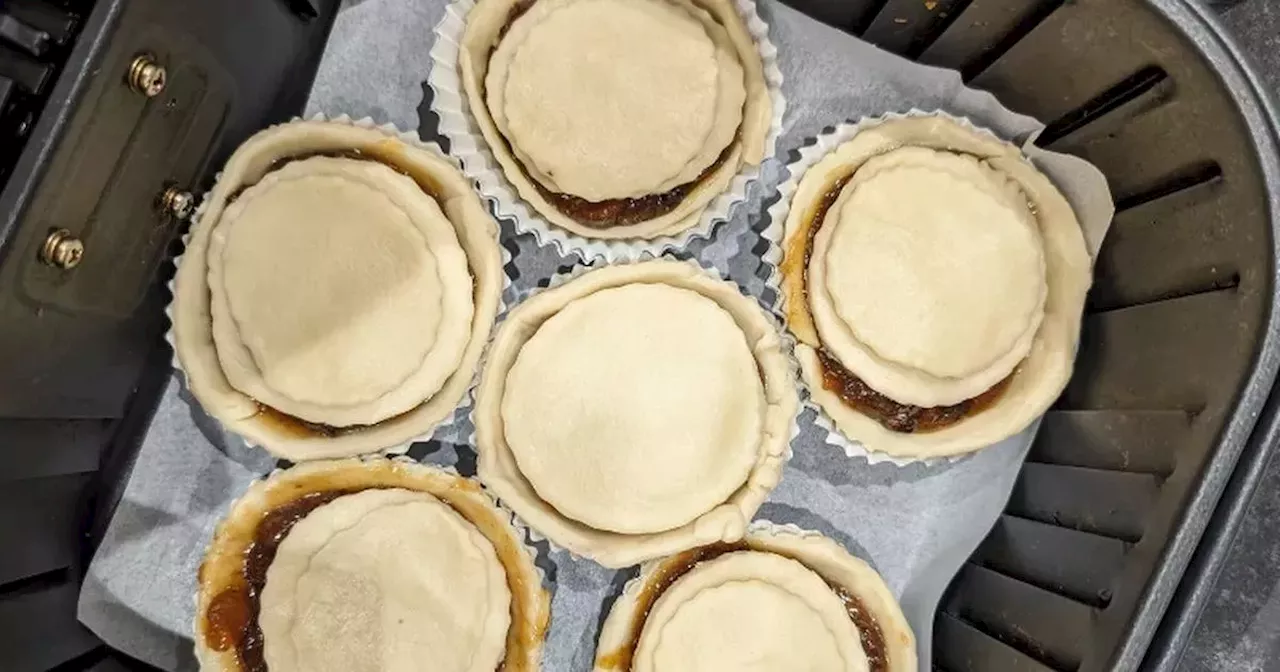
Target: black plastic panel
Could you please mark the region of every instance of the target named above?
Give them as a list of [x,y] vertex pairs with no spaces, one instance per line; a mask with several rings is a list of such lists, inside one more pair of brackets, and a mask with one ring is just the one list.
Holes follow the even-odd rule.
[[7,484],[0,491],[0,539],[22,541],[6,545],[6,552],[0,555],[0,585],[28,578],[51,571],[71,568],[79,559],[81,519],[85,513],[90,479],[88,474],[73,475],[25,480]]
[[29,583],[0,595],[0,643],[5,669],[14,672],[33,672],[50,670],[63,663],[83,656],[101,647],[100,641],[74,618],[80,585],[73,574],[59,573]]
[[19,480],[95,472],[98,468],[101,449],[109,440],[115,427],[115,423],[99,420],[0,420],[0,489],[4,483]]
[[[19,0],[0,7],[91,7],[61,75],[49,85],[47,104],[28,130],[12,176],[0,182],[0,419],[0,565],[0,668],[7,672],[147,669],[112,652],[76,622],[75,613],[81,573],[121,494],[144,431],[169,374],[170,354],[162,339],[168,263],[182,225],[159,213],[156,198],[170,184],[201,191],[232,149],[258,129],[301,113],[339,0],[318,1],[323,16],[305,22],[277,0],[54,0]],[[85,261],[70,272],[43,266],[34,254],[51,227],[66,228],[85,241]],[[150,100],[128,88],[125,73],[133,59],[145,51],[168,70],[165,91]],[[0,136],[0,152],[13,148]]]
[[[30,139],[15,174],[0,194],[0,325],[0,379],[14,383],[0,386],[0,418],[120,418],[145,362],[165,328],[163,278],[156,276],[181,229],[156,209],[157,198],[170,184],[199,190],[233,147],[255,130],[301,111],[329,25],[328,21],[303,22],[283,2],[255,0],[210,2],[159,0],[100,0],[86,25],[85,34]],[[83,264],[69,273],[42,265],[35,254],[52,228],[66,228],[85,241]],[[127,88],[125,73],[136,54],[150,53],[169,70],[168,87],[151,100]],[[324,4],[331,12],[338,2],[331,0]]]
[[[84,124],[76,125],[62,141],[71,150],[59,153],[47,170],[46,184],[78,184],[84,187],[75,191],[48,190],[33,202],[36,230],[67,228],[83,240],[89,254],[70,274],[35,261],[38,249],[25,250],[27,262],[22,280],[27,299],[59,311],[100,313],[113,319],[127,318],[145,298],[178,223],[158,210],[159,194],[169,185],[190,185],[200,177],[230,109],[233,84],[214,56],[196,44],[184,43],[182,35],[171,35],[156,26],[130,39],[118,40],[104,58],[104,70],[123,73],[142,51],[151,55],[168,69],[166,89],[156,98],[145,98],[118,81],[103,78],[87,95],[83,105],[94,112]],[[37,237],[31,243],[38,248],[42,241]]]

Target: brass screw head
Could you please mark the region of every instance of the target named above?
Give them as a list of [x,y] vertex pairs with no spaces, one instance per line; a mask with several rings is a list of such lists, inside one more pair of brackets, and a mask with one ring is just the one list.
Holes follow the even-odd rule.
[[40,257],[41,261],[51,266],[64,270],[70,270],[76,267],[82,261],[85,250],[83,242],[66,229],[58,229],[50,232],[40,251]]
[[170,186],[161,194],[160,203],[163,212],[179,220],[185,220],[193,214],[195,207],[195,198],[191,193],[176,186]]
[[154,61],[154,57],[149,54],[140,54],[132,61],[127,78],[129,86],[136,92],[149,98],[159,95],[166,87],[167,73],[164,67]]

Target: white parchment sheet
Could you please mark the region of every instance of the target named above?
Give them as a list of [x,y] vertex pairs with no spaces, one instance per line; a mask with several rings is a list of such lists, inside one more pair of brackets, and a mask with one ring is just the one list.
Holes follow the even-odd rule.
[[[196,568],[215,524],[250,481],[268,472],[275,463],[261,451],[249,450],[191,404],[178,382],[170,381],[117,512],[91,566],[79,602],[79,619],[109,644],[165,670],[195,669],[191,646]],[[1005,504],[1035,428],[960,461],[903,466],[848,458],[815,423],[815,411],[806,405],[785,477],[757,517],[825,532],[874,565],[896,593],[917,636],[922,667],[930,661],[932,617],[945,586],[989,530]],[[966,88],[955,73],[908,63],[770,0],[759,0],[758,8],[778,49],[787,106],[778,155],[766,162],[747,199],[709,240],[694,241],[685,254],[719,270],[768,307],[777,301],[761,262],[768,209],[798,147],[839,122],[911,109],[944,110],[1014,140],[1023,140],[1042,128],[1036,120],[1004,110],[992,96]],[[308,113],[347,114],[420,130],[428,141],[435,132],[427,81],[434,28],[444,12],[445,0],[349,0],[338,18],[312,92]],[[544,670],[590,670],[596,633],[612,601],[635,570],[610,571],[538,542],[541,563],[555,596]],[[1109,221],[1109,199],[1101,175],[1080,160],[1032,152],[1039,166],[1057,182],[1081,214],[1092,250],[1096,250]],[[575,263],[503,223],[503,244],[512,255],[507,306]],[[475,455],[467,445],[472,430],[464,409],[429,442],[415,445],[409,455],[424,461],[456,466],[463,474],[474,474]]]

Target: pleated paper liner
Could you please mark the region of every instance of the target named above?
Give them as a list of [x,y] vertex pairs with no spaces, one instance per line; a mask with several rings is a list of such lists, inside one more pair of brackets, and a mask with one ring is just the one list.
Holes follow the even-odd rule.
[[[482,194],[493,203],[499,217],[513,220],[518,231],[532,233],[540,245],[553,245],[562,256],[577,256],[587,263],[600,259],[608,261],[636,261],[646,255],[659,256],[665,252],[685,249],[693,239],[711,239],[717,226],[730,218],[737,207],[746,202],[749,189],[760,177],[761,165],[741,167],[726,191],[713,199],[702,213],[697,224],[676,234],[647,239],[641,238],[605,239],[584,237],[550,223],[521,198],[505,176],[470,112],[470,107],[459,73],[459,52],[468,14],[475,5],[475,0],[456,0],[445,8],[445,15],[435,29],[437,38],[431,52],[432,62],[428,83],[432,90],[432,109],[439,117],[439,131],[450,140],[450,152],[461,161],[465,173],[477,181]],[[763,65],[763,73],[771,100],[772,114],[764,146],[764,161],[774,155],[777,141],[782,132],[782,120],[786,105],[782,92],[782,74],[777,61],[778,50],[769,38],[769,27],[760,16],[753,0],[732,0],[755,44]]]
[[[532,292],[529,298],[564,285],[599,269],[661,260],[683,263],[713,279],[737,285],[716,270],[692,260],[681,260],[668,257],[646,254],[636,260],[611,264],[600,261],[590,266],[578,266],[553,276],[542,286]],[[797,421],[799,408],[797,403],[790,411],[790,420],[778,470],[780,477],[792,455],[791,445],[799,434],[800,429]],[[584,559],[583,555],[573,549],[566,548],[549,539],[525,520],[525,525],[535,540],[546,542],[552,550],[565,550],[577,561]],[[786,349],[786,340],[783,336],[781,346],[787,362],[787,375],[793,383],[799,379],[799,371],[795,360]],[[470,407],[472,433],[467,442],[480,453],[483,449],[478,445],[475,429],[475,414],[477,406],[473,395]],[[778,317],[761,307],[761,313],[767,317],[772,327],[783,335]],[[490,346],[486,348],[481,370],[485,369],[492,351],[492,336]],[[509,316],[509,312],[501,317],[499,325],[494,329],[494,338],[501,328],[501,323]],[[749,295],[743,295],[749,299],[755,299]],[[760,307],[759,301],[754,302]],[[520,518],[518,511],[515,515]],[[482,454],[479,459],[484,460]]]
[[[893,609],[886,608],[887,614],[876,613],[877,619],[888,616],[887,623],[876,620],[886,638],[892,633],[902,638],[891,643],[890,649],[897,652],[890,665],[892,672],[915,672],[916,660],[914,636],[892,592],[873,566],[826,535],[790,524],[779,524],[761,518],[749,524],[745,538],[752,540],[759,550],[780,552],[784,557],[790,557],[816,571],[804,557],[794,556],[790,549],[809,540],[829,544],[832,553],[848,554],[853,557],[864,582],[874,580],[871,590],[880,601],[892,603]],[[678,554],[648,561],[641,565],[637,574],[624,585],[621,592],[610,606],[602,625],[597,643],[593,669],[602,671],[628,670],[635,654],[634,644],[638,644],[637,617],[646,618],[656,596],[645,591],[652,584],[670,588],[666,574],[673,568],[683,568],[685,564],[672,565],[682,557]],[[891,626],[889,633],[883,632],[886,625]],[[844,590],[851,590],[850,586],[843,586]]]
[[[255,510],[269,511],[271,495],[282,492],[286,501],[297,501],[289,496],[299,494],[307,479],[338,473],[355,474],[347,477],[344,487],[380,488],[399,487],[432,495],[454,508],[447,500],[433,493],[449,488],[451,497],[467,498],[476,505],[489,507],[496,512],[500,530],[480,531],[493,542],[492,534],[500,534],[523,552],[522,569],[532,571],[538,582],[538,586],[529,586],[525,597],[529,602],[526,615],[532,622],[529,627],[539,636],[529,646],[524,661],[512,669],[533,672],[539,669],[543,646],[551,617],[551,597],[554,589],[539,562],[543,559],[531,542],[527,528],[476,479],[462,476],[452,467],[421,464],[405,456],[385,457],[366,457],[316,461],[276,470],[251,484],[242,495],[230,504],[217,525],[203,555],[194,596],[195,612],[193,627],[196,654],[201,670],[237,669],[234,646],[220,651],[209,647],[205,640],[205,616],[213,597],[201,583],[211,570],[206,568],[206,563],[240,562],[239,557],[231,558],[223,546],[257,533],[253,530],[236,529],[236,514],[254,515]],[[361,481],[359,469],[368,469],[368,478]],[[469,486],[463,487],[446,481],[454,478]],[[501,554],[501,544],[494,542],[495,549]]]
[[[385,445],[362,453],[403,454],[412,444],[436,438],[459,438],[450,434],[465,433],[466,409],[459,406],[471,396],[471,392],[479,380],[480,356],[476,356],[475,364],[465,386],[453,393],[457,398],[450,403],[443,404],[433,418]],[[380,134],[389,140],[401,142],[412,149],[428,152],[458,169],[458,162],[446,154],[434,143],[423,142],[415,133],[403,131],[391,124],[378,125],[368,118],[353,120],[347,114],[334,117],[318,114],[306,119],[298,119],[271,127],[261,133],[269,133],[294,124],[309,123],[323,123],[340,125]],[[505,309],[504,297],[511,291],[511,280],[507,273],[512,255],[498,240],[498,227],[495,221],[492,231],[494,263],[501,264],[502,286],[497,294],[492,317],[481,315],[478,304],[472,326],[485,326],[478,337],[482,347],[487,344],[493,324]],[[174,331],[175,327],[174,301],[178,273],[169,283],[171,299],[165,310],[170,323],[165,337],[174,352],[172,363],[182,385],[186,388],[181,396],[189,402],[199,400],[191,388],[189,376],[178,354]],[[255,438],[243,426],[253,418],[236,422],[228,421],[202,408],[196,409],[214,418],[226,431],[240,439],[248,448],[261,448],[278,457],[293,459],[299,457],[266,447],[263,441]],[[192,220],[192,225],[183,238],[184,250],[174,261],[179,273],[187,253],[187,246],[195,232],[200,228],[213,196],[225,174],[219,172],[213,189],[206,193]],[[352,456],[351,452],[340,452],[303,456],[300,459],[331,459]],[[476,320],[490,320],[488,325],[477,325]],[[437,395],[446,393],[444,387]]]
[[[768,222],[761,234],[768,246],[761,257],[761,270],[767,277],[766,283],[774,298],[770,310],[785,322],[787,298],[782,290],[781,266],[786,222],[794,196],[807,171],[830,153],[862,132],[896,120],[925,117],[942,117],[980,135],[1008,144],[1008,140],[966,118],[939,111],[911,110],[900,113],[890,113],[839,124],[809,140],[788,155],[785,170],[789,173],[778,189],[778,199],[767,211]],[[1078,158],[1047,151],[1033,145],[1034,136],[1020,147],[1026,159],[1047,175],[1066,197],[1080,221],[1090,255],[1095,256],[1107,231],[1114,211],[1105,178],[1096,168]],[[869,449],[837,428],[831,416],[816,403],[802,375],[800,381],[805,406],[816,414],[815,424],[824,433],[826,445],[841,450],[847,457],[873,464],[887,463],[900,467],[917,464],[933,467],[957,462],[972,456],[978,449],[968,453],[937,457],[901,457]],[[789,328],[784,330],[784,337],[793,353],[798,342]]]

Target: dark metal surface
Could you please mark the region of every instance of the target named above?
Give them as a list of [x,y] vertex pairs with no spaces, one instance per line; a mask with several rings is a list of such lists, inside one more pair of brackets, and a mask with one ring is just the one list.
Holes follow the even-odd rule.
[[[1164,609],[1169,603],[1224,492],[1243,450],[1270,451],[1274,446],[1272,433],[1262,431],[1245,444],[1254,418],[1238,416],[1224,434],[1222,443],[1197,484],[1182,516],[1182,521],[1169,542],[1137,618],[1126,634],[1126,644],[1121,650],[1118,664],[1128,668],[1136,666],[1142,659]],[[1208,11],[1195,3],[1157,2],[1161,9],[1178,22],[1209,58],[1236,99],[1239,111],[1251,131],[1266,190],[1266,207],[1273,226],[1272,239],[1265,241],[1271,255],[1273,276],[1269,288],[1274,298],[1277,284],[1274,274],[1277,245],[1273,230],[1280,224],[1280,118],[1267,87],[1247,65],[1243,54]],[[1275,342],[1280,335],[1280,316],[1272,304],[1265,328],[1265,344],[1258,354],[1255,375],[1241,393],[1239,405],[1272,423],[1276,417],[1262,405],[1271,391],[1278,357]],[[1156,655],[1164,655],[1173,647],[1186,643],[1183,639],[1160,649]],[[1179,610],[1173,614],[1174,621],[1187,617],[1187,612]],[[1270,372],[1270,379],[1263,378],[1263,372]]]
[[[1242,459],[1170,610],[1177,618],[1168,618],[1154,642],[1148,668],[1163,670],[1181,669],[1190,672],[1280,672],[1280,460],[1275,456],[1280,442],[1280,423],[1274,418],[1280,399],[1273,394],[1270,412],[1263,414],[1273,420],[1263,425]],[[1224,25],[1254,60],[1258,76],[1273,95],[1280,95],[1280,4],[1266,0],[1244,0],[1222,16]]]

